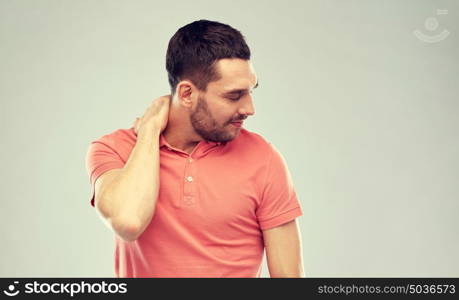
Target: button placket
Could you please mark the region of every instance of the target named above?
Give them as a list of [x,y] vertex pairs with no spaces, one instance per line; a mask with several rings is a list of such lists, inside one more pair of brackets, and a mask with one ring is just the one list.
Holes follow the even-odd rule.
[[196,185],[195,166],[194,160],[190,157],[187,157],[189,158],[186,158],[186,164],[184,176],[184,190],[182,204],[189,207],[195,205],[196,201],[196,193],[197,189]]

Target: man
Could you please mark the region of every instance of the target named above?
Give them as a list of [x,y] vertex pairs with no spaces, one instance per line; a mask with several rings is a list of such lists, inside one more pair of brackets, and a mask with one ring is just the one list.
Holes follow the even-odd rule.
[[180,28],[170,40],[167,51],[166,64],[172,94],[156,99],[130,129],[119,129],[91,143],[86,158],[86,165],[92,186],[91,205],[95,206],[104,222],[114,231],[116,237],[115,272],[117,277],[259,277],[265,247],[270,277],[303,277],[301,239],[296,218],[303,215],[285,163],[278,151],[260,136],[242,128],[244,119],[254,114],[252,92],[258,85],[257,77],[250,62],[250,51],[241,33],[228,25],[202,19]]

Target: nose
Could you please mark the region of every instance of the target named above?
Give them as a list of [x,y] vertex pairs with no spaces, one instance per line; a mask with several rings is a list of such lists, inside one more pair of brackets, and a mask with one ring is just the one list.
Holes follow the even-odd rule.
[[241,106],[239,110],[239,114],[244,115],[250,116],[255,114],[255,108],[254,108],[252,95],[248,94],[243,100],[242,98]]

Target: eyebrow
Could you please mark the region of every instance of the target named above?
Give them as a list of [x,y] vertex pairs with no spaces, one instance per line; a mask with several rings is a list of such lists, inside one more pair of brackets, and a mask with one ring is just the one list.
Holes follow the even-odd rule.
[[[240,93],[249,91],[249,89],[232,89],[234,90],[230,90],[223,93],[223,95],[227,95],[238,94]],[[258,85],[258,80],[256,84],[252,89],[253,89],[257,88],[259,84]]]

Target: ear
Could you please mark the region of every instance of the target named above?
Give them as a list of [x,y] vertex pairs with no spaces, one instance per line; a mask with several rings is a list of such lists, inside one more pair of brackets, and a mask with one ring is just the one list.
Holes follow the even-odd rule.
[[198,90],[194,84],[191,81],[185,80],[178,82],[176,89],[176,96],[180,104],[187,108],[192,108],[198,97]]

